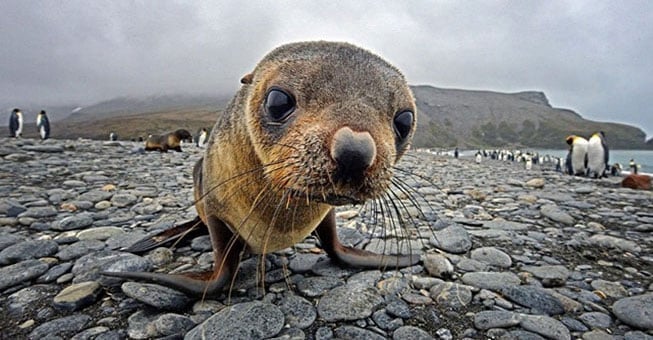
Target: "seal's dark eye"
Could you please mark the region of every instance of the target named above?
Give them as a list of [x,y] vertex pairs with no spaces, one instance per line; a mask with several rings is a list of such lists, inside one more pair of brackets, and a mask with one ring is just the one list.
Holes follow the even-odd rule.
[[413,119],[414,119],[412,111],[403,111],[395,115],[394,120],[394,129],[397,136],[400,140],[407,138],[411,130],[413,123]]
[[267,114],[273,121],[278,122],[285,120],[294,110],[296,105],[295,98],[294,100],[293,96],[282,90],[277,88],[272,88],[268,93],[265,100],[265,109]]

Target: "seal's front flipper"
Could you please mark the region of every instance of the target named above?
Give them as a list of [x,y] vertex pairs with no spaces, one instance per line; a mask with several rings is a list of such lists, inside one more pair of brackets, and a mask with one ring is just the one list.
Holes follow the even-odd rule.
[[206,226],[197,215],[194,219],[165,230],[154,235],[146,237],[140,240],[123,250],[127,252],[136,253],[141,253],[155,248],[176,240],[178,240],[184,237],[195,237],[206,233]]
[[420,256],[416,254],[414,255],[384,255],[343,245],[339,240],[337,236],[335,217],[335,211],[332,209],[318,226],[316,230],[318,237],[323,248],[331,258],[337,262],[360,268],[377,268],[394,267],[398,268],[411,266],[417,264],[420,260]]
[[211,296],[219,292],[225,285],[229,281],[230,275],[226,270],[214,277],[214,272],[193,273],[179,274],[171,274],[140,272],[101,272],[102,275],[127,279],[148,281],[153,282],[188,293],[192,295],[201,296],[206,295]]
[[212,272],[174,274],[170,274],[143,272],[100,272],[103,275],[127,279],[151,281],[183,291],[193,295],[201,296],[208,295],[214,295],[219,292],[225,285],[231,279],[238,267],[239,255],[239,251],[243,246],[239,239],[230,231],[226,224],[214,216],[209,216],[207,221],[212,243],[214,258],[214,268]]

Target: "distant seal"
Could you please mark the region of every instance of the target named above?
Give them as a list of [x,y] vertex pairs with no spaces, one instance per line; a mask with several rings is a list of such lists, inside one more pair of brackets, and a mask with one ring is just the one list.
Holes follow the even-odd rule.
[[416,104],[402,73],[376,55],[348,43],[321,42],[293,43],[279,47],[263,58],[251,73],[241,79],[242,87],[218,119],[211,132],[204,155],[193,168],[194,194],[199,217],[194,221],[208,226],[214,254],[214,268],[212,272],[190,275],[169,275],[157,273],[104,273],[125,278],[152,280],[195,294],[210,294],[218,292],[237,270],[240,251],[245,247],[254,253],[263,254],[290,247],[315,231],[323,247],[331,259],[348,266],[373,268],[409,266],[419,262],[419,255],[399,256],[382,255],[343,245],[337,237],[334,207],[378,198],[385,194],[391,183],[395,164],[409,147],[416,125]]
[[161,152],[166,152],[169,150],[174,150],[180,152],[182,151],[181,146],[182,141],[192,142],[192,135],[187,130],[183,129],[179,129],[175,131],[161,135],[150,135],[145,142],[145,151],[153,151],[157,150]]
[[587,154],[587,166],[588,176],[596,178],[600,178],[607,177],[606,173],[609,168],[609,150],[605,139],[605,135],[603,131],[600,131],[593,134],[588,141]]
[[48,117],[45,110],[43,110],[38,114],[36,123],[40,138],[43,140],[49,138],[50,134],[50,125]]
[[568,174],[573,175],[578,175],[582,176],[586,174],[587,163],[586,157],[588,145],[588,141],[584,138],[579,136],[571,135],[566,138],[566,142],[569,146],[569,151],[567,157],[567,168]]
[[22,136],[23,126],[23,114],[20,109],[14,108],[11,113],[9,119],[9,123],[10,137],[18,138]]

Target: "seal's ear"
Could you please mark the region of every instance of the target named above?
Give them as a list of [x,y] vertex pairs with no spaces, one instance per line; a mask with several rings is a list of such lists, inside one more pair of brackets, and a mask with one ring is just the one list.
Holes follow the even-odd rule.
[[253,80],[253,75],[254,74],[250,73],[242,77],[240,81],[242,85],[243,84],[251,84]]

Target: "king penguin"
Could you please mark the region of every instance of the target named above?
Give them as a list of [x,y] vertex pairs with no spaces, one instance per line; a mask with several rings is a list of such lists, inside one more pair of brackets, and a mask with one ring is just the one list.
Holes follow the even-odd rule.
[[10,137],[17,137],[15,138],[21,137],[23,129],[23,115],[19,108],[15,108],[10,115],[9,125],[10,133]]
[[568,173],[572,175],[581,175],[581,176],[586,174],[586,157],[588,146],[588,141],[584,138],[579,136],[571,135],[566,138],[566,143],[570,146],[569,151],[567,158],[568,163],[567,165],[568,169]]
[[608,166],[609,158],[609,150],[605,140],[605,135],[603,131],[600,131],[593,134],[588,141],[587,156],[587,166],[588,176],[595,178],[599,178],[606,177],[606,170],[610,167]]
[[49,120],[46,114],[46,111],[43,110],[38,114],[36,123],[39,133],[41,140],[45,140],[45,139],[49,138],[50,132],[50,125]]
[[197,146],[200,147],[204,147],[205,143],[206,145],[208,135],[208,131],[206,128],[202,128],[199,135],[197,139]]

